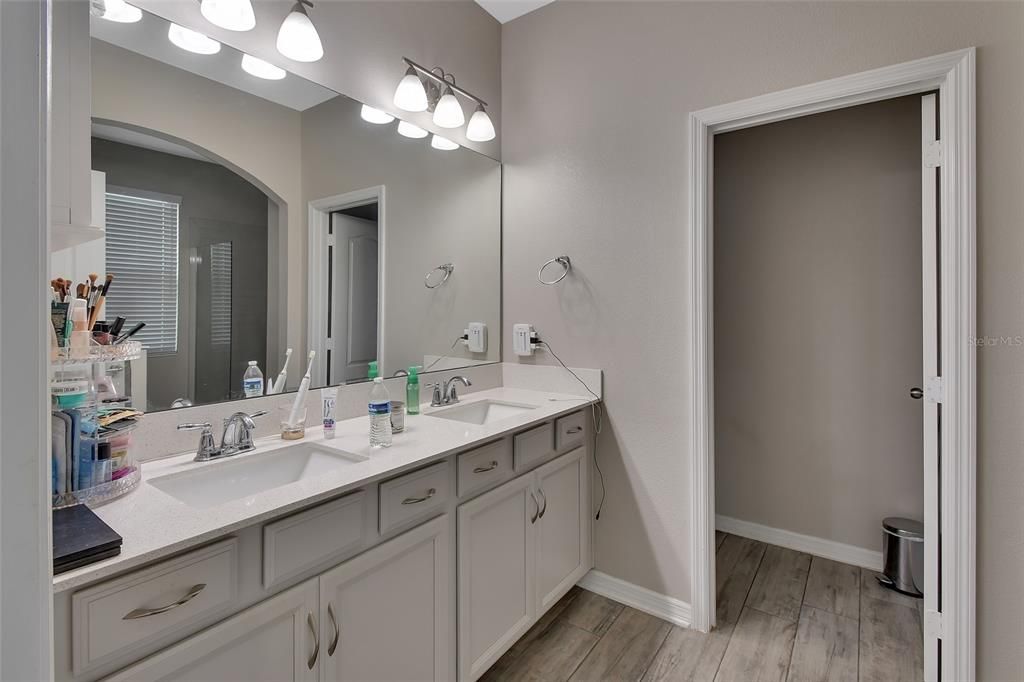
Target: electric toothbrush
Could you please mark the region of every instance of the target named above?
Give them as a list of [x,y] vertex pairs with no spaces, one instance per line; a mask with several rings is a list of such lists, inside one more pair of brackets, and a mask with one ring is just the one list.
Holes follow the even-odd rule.
[[271,389],[267,394],[278,394],[283,392],[287,378],[287,370],[291,355],[292,355],[292,348],[287,348],[284,362],[277,378],[271,382]]
[[302,408],[305,403],[310,382],[312,365],[315,355],[315,351],[310,351],[308,357],[308,362],[306,371],[300,383],[292,409],[289,416],[288,425],[295,425]]

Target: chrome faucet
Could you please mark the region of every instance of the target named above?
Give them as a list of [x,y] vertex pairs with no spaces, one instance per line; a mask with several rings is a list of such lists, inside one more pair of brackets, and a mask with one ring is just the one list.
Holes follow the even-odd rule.
[[444,382],[437,382],[433,384],[433,392],[431,406],[435,407],[449,405],[458,403],[459,399],[457,393],[457,382],[461,382],[465,386],[471,386],[472,382],[467,377],[458,375],[450,378]]
[[255,448],[252,435],[256,427],[253,418],[267,414],[266,410],[249,414],[238,411],[224,420],[220,447],[216,446],[210,423],[184,423],[177,426],[177,430],[201,430],[200,440],[194,461],[201,462],[227,457],[249,451]]

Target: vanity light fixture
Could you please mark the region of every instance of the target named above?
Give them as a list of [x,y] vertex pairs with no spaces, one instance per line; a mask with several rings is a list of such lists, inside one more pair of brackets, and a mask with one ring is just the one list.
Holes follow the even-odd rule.
[[496,137],[496,133],[493,124],[485,110],[482,104],[478,104],[477,108],[471,118],[467,127],[466,136],[470,141],[483,142],[492,140]]
[[241,62],[241,68],[246,72],[255,77],[268,80],[280,80],[285,78],[287,74],[285,70],[266,61],[252,56],[248,54],[243,54]]
[[[407,69],[395,91],[394,104],[404,110],[414,112],[431,111],[433,123],[439,127],[451,129],[458,128],[467,122],[457,94],[471,101],[477,105],[466,132],[467,139],[477,142],[493,140],[496,135],[493,124],[485,110],[486,102],[457,85],[454,75],[438,67],[429,69],[403,56]],[[441,149],[459,148],[455,147],[435,147]]]
[[203,16],[216,26],[233,31],[248,31],[254,28],[256,24],[255,16],[251,0],[201,0],[200,9]]
[[360,114],[362,119],[370,123],[382,125],[390,123],[395,120],[395,117],[388,113],[364,104],[363,103]]
[[109,21],[120,23],[134,23],[139,22],[142,18],[142,11],[134,6],[128,4],[122,0],[93,0],[91,7],[93,14]]
[[196,31],[186,28],[174,23],[171,23],[168,30],[168,39],[175,45],[184,50],[198,54],[205,55],[210,55],[218,53],[221,48],[221,44],[217,41],[210,38]]
[[426,137],[429,133],[427,131],[413,124],[406,121],[400,121],[397,128],[398,133],[408,138],[419,139]]
[[396,89],[393,101],[396,106],[406,111],[413,112],[421,112],[427,110],[428,102],[426,90],[415,69],[410,65]]
[[444,137],[434,133],[431,140],[431,147],[435,149],[446,151],[450,151],[459,149],[460,145]]
[[306,10],[306,6],[312,7],[313,3],[308,0],[298,0],[282,23],[278,33],[277,42],[277,49],[281,54],[290,59],[301,62],[315,62],[321,59],[324,53],[320,38]]
[[461,106],[454,94],[450,86],[447,86],[442,96],[435,106],[432,119],[435,125],[444,128],[460,128],[465,122],[465,117]]

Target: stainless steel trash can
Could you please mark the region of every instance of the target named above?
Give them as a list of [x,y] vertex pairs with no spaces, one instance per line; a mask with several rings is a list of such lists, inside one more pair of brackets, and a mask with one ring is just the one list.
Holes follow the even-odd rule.
[[891,517],[883,519],[883,575],[879,577],[879,582],[892,589],[914,597],[923,597],[924,553],[924,531],[923,524],[915,520],[898,517]]

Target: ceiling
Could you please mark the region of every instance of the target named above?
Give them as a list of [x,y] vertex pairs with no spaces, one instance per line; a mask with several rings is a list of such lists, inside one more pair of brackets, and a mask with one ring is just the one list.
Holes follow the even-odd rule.
[[503,24],[542,7],[555,1],[553,0],[476,0],[476,2],[501,23]]

